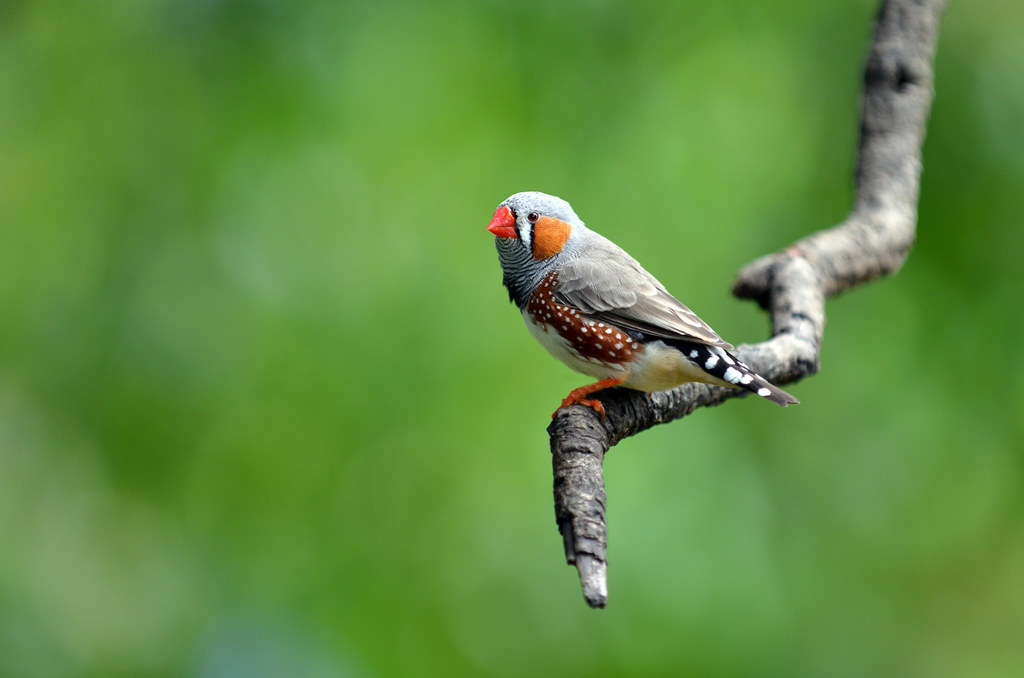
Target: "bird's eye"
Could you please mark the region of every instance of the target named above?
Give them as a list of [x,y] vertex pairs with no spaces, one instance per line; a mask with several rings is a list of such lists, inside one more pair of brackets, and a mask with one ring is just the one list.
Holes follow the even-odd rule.
[[528,221],[531,223],[535,223],[539,220],[540,216],[537,212],[530,212],[527,216]]

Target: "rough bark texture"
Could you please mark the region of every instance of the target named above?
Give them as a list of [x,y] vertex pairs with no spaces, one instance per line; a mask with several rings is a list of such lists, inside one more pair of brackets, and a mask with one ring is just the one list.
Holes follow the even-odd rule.
[[[847,220],[836,226],[807,236],[781,251],[753,261],[740,272],[732,290],[736,296],[755,300],[772,315],[772,338],[764,342],[736,347],[739,357],[770,381],[783,385],[817,372],[825,320],[825,299],[855,286],[898,271],[914,243],[921,168],[921,150],[933,93],[933,60],[939,25],[946,0],[883,0],[865,68],[855,205]],[[586,602],[596,608],[607,604],[607,538],[602,464],[606,451],[620,440],[656,425],[683,417],[700,407],[715,405],[748,392],[693,383],[666,392],[649,395],[623,389],[610,389],[597,395],[608,413],[603,423],[592,409],[580,406],[561,409],[549,427],[553,459],[555,511],[568,562],[578,568]]]

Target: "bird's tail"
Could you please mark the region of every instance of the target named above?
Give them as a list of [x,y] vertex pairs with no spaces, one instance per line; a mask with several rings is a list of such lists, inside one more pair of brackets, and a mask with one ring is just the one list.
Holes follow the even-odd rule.
[[696,342],[672,342],[686,357],[689,361],[698,367],[709,376],[708,383],[730,387],[742,388],[784,407],[790,404],[798,404],[800,400],[769,382],[723,348]]

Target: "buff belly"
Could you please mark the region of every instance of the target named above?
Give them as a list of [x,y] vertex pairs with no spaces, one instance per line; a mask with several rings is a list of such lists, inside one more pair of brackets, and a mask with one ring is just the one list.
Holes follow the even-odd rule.
[[726,386],[734,386],[710,375],[685,357],[681,352],[659,340],[646,343],[641,350],[635,353],[630,361],[625,363],[615,363],[584,356],[573,349],[569,341],[548,327],[537,322],[524,312],[524,319],[531,334],[549,353],[575,371],[600,379],[611,377],[626,379],[621,385],[636,390],[650,392],[667,390],[684,383],[700,382]]

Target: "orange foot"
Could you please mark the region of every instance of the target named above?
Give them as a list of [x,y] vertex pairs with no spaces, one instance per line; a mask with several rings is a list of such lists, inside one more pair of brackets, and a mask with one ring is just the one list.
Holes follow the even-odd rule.
[[569,393],[560,406],[552,415],[552,419],[557,414],[559,410],[565,407],[576,404],[581,404],[592,408],[599,414],[602,421],[605,419],[606,414],[603,405],[600,401],[592,399],[587,399],[586,396],[593,392],[621,384],[626,379],[622,378],[610,377],[593,384],[583,386],[575,389]]

